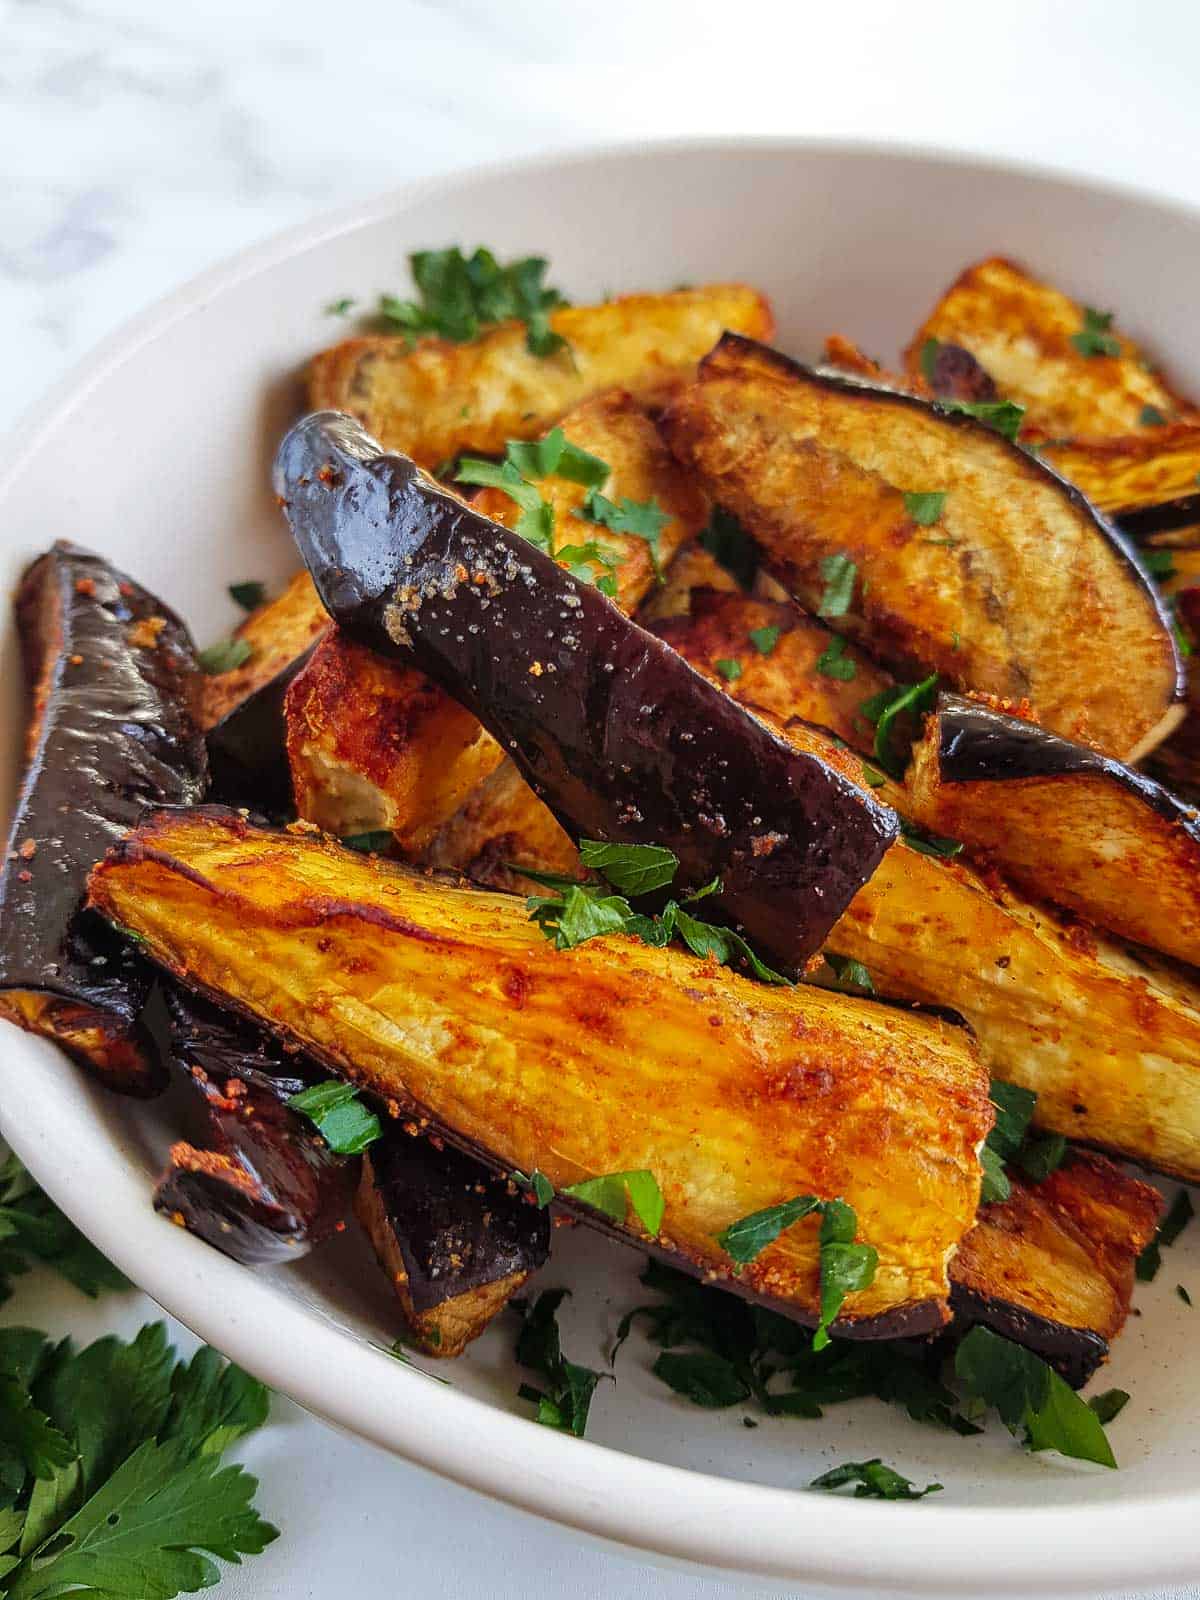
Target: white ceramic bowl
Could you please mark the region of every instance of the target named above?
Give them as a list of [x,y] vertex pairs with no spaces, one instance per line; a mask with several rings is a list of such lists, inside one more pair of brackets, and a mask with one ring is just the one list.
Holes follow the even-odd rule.
[[[1001,250],[1098,306],[1119,308],[1122,324],[1200,390],[1200,320],[1194,315],[1200,216],[1135,194],[977,162],[882,149],[744,143],[670,147],[545,161],[420,185],[286,234],[201,277],[105,344],[17,431],[0,476],[4,582],[50,540],[65,536],[105,553],[185,612],[203,643],[233,624],[228,581],[278,578],[296,563],[267,484],[269,455],[298,402],[297,371],[309,353],[349,331],[322,313],[329,300],[403,286],[407,251],[454,242],[551,257],[553,281],[578,299],[707,279],[746,278],[772,295],[783,349],[810,357],[835,329],[890,359],[949,280],[969,260]],[[528,1422],[504,1319],[437,1383],[371,1347],[396,1333],[387,1289],[360,1242],[348,1240],[290,1269],[248,1272],[152,1214],[149,1192],[168,1132],[161,1117],[96,1091],[48,1045],[5,1028],[0,1056],[0,1117],[5,1135],[52,1196],[105,1251],[166,1308],[260,1377],[326,1418],[451,1478],[573,1527],[661,1556],[803,1583],[973,1594],[1166,1583],[1196,1576],[1195,1530],[1200,1509],[1200,1387],[1189,1358],[1198,1323],[1172,1291],[1178,1281],[1200,1290],[1196,1244],[1185,1236],[1148,1288],[1103,1380],[1134,1394],[1111,1433],[1123,1470],[1112,1473],[1024,1455],[998,1427],[976,1440],[921,1428],[873,1400],[830,1408],[824,1422],[766,1421],[747,1431],[738,1410],[707,1414],[677,1400],[649,1374],[646,1348],[635,1338],[598,1394],[586,1443]],[[640,1299],[634,1254],[573,1229],[543,1277],[576,1288],[563,1320],[567,1352],[595,1366],[622,1310]],[[833,1461],[877,1455],[946,1492],[917,1506],[850,1501],[796,1491]],[[5,792],[12,793],[21,709],[12,630],[4,638]]]

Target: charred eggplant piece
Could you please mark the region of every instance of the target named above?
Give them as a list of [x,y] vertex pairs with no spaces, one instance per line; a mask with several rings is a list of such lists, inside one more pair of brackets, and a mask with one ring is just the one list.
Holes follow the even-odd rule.
[[[955,393],[945,386],[947,346],[966,352],[994,383],[994,390],[1025,407],[1024,431],[1050,439],[1080,439],[1149,434],[1157,424],[1147,420],[1147,413],[1169,419],[1182,412],[1196,414],[1187,401],[1171,388],[1134,342],[1113,327],[1111,316],[1092,310],[1030,274],[1013,262],[997,256],[971,265],[958,277],[917,333],[906,353],[907,370],[915,380],[927,379],[937,394]],[[959,399],[991,399],[994,394],[958,394]]]
[[390,1130],[365,1153],[355,1210],[400,1301],[411,1337],[428,1355],[455,1357],[480,1333],[547,1259],[550,1245],[550,1215],[523,1196],[509,1179],[495,1176],[476,1159],[450,1146],[412,1135],[399,1128]]
[[629,295],[598,305],[560,308],[550,315],[550,328],[566,340],[570,350],[547,358],[529,352],[524,324],[504,323],[463,344],[425,338],[412,348],[404,338],[379,336],[348,340],[316,356],[310,371],[309,394],[311,408],[343,410],[355,417],[389,449],[406,453],[427,470],[462,453],[500,454],[508,439],[532,439],[588,397],[615,387],[627,389],[643,404],[661,404],[726,328],[769,339],[775,326],[766,298],[744,284],[718,284],[658,295]]
[[666,1212],[653,1240],[631,1220],[617,1232],[804,1322],[815,1322],[820,1292],[817,1227],[798,1223],[735,1276],[714,1235],[747,1214],[805,1192],[841,1196],[853,1206],[881,1261],[873,1285],[851,1296],[837,1329],[846,1336],[885,1337],[934,1329],[946,1319],[946,1261],[974,1218],[981,1183],[977,1151],[992,1121],[987,1084],[969,1033],[938,1018],[799,986],[791,990],[754,983],[681,952],[614,935],[559,952],[544,938],[515,897],[454,888],[398,864],[349,852],[313,833],[261,830],[215,807],[160,814],[113,851],[92,877],[93,905],[145,938],[147,951],[182,980],[257,1018],[262,1025],[484,1159],[500,1174],[541,1168],[557,1191],[596,1175],[648,1169],[661,1187]]
[[1163,606],[1123,539],[1071,488],[1028,453],[966,414],[941,410],[913,396],[815,372],[748,340],[727,335],[662,421],[669,440],[717,503],[727,506],[759,544],[765,563],[808,612],[828,611],[833,582],[839,630],[909,681],[936,672],[957,687],[1032,701],[1046,726],[1132,760],[1154,747],[1182,718],[1183,672]]
[[910,813],[933,833],[950,837],[995,866],[1015,885],[1080,914],[1091,923],[1192,964],[1200,964],[1200,814],[1143,773],[980,702],[942,694],[915,750],[906,781]]
[[297,1259],[336,1230],[349,1209],[357,1164],[333,1153],[306,1119],[287,1107],[286,1100],[323,1076],[303,1055],[285,1052],[262,1031],[172,984],[166,994],[170,1054],[202,1107],[208,1131],[203,1148],[181,1141],[172,1146],[169,1167],[155,1191],[155,1208],[240,1263],[265,1264]]
[[247,644],[251,653],[241,666],[204,678],[199,710],[208,745],[212,798],[231,805],[244,806],[281,819],[293,812],[293,793],[285,746],[284,704],[289,686],[311,657],[322,635],[329,631],[329,620],[307,572],[297,573],[280,594],[257,609],[235,630],[234,639]]
[[980,1323],[1038,1354],[1075,1387],[1081,1387],[1102,1363],[1129,1315],[1137,1257],[1153,1237],[1163,1205],[1159,1192],[1125,1174],[1107,1159],[1074,1151],[1060,1168],[1040,1182],[1029,1182],[1010,1172],[1010,1199],[982,1207],[976,1226],[966,1235],[950,1266],[956,1335]]
[[151,971],[120,936],[94,916],[80,914],[89,870],[149,805],[198,802],[206,784],[205,750],[194,713],[198,668],[187,627],[161,602],[94,554],[60,542],[25,571],[16,598],[16,614],[32,708],[27,740],[27,762],[0,882],[0,1016],[53,1040],[115,1090],[136,1094],[156,1093],[164,1078],[139,1018],[150,984]]
[[787,969],[800,969],[897,834],[896,818],[821,761],[795,751],[771,729],[732,703],[659,640],[627,619],[592,584],[580,583],[522,538],[466,509],[401,456],[385,456],[351,419],[323,413],[297,424],[280,448],[276,480],[299,544],[331,616],[358,643],[424,671],[483,721],[572,836],[666,845],[680,858],[680,887],[694,890],[720,876],[724,891],[712,901]]
[[[324,640],[289,692],[286,705],[288,756],[299,816],[342,836],[391,830],[403,855],[413,856],[504,760],[504,752],[478,720],[421,672],[373,654],[335,631]],[[656,555],[643,537],[614,533],[578,518],[589,491],[585,485],[557,475],[540,481],[540,490],[553,515],[558,549],[585,541],[599,545],[613,561],[617,604],[631,613],[648,590],[657,588],[656,569],[704,526],[708,506],[670,455],[647,412],[627,394],[609,391],[577,407],[561,421],[566,440],[609,465],[606,493],[611,500],[653,501],[666,518],[658,533]],[[494,489],[483,489],[474,504],[504,526],[514,527],[521,512],[512,500]]]

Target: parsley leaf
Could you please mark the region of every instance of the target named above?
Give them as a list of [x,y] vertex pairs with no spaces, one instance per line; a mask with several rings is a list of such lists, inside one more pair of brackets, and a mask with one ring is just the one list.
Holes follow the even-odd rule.
[[189,1363],[179,1362],[170,1377],[170,1405],[160,1438],[180,1438],[192,1453],[219,1454],[242,1436],[257,1429],[268,1419],[269,1393],[263,1385],[208,1346],[200,1346]]
[[535,1167],[531,1174],[527,1175],[518,1170],[513,1170],[509,1176],[519,1187],[533,1194],[539,1209],[543,1209],[551,1203],[555,1197],[555,1189],[550,1179],[539,1169]]
[[887,773],[896,778],[902,778],[905,763],[893,754],[891,740],[894,722],[903,712],[915,716],[931,707],[936,695],[938,676],[934,674],[914,685],[900,685],[880,691],[863,702],[860,707],[861,715],[875,726],[874,751],[875,758]]
[[312,1121],[330,1149],[337,1154],[348,1156],[359,1154],[383,1134],[378,1116],[361,1102],[353,1085],[340,1080],[326,1080],[289,1097],[286,1104]]
[[946,497],[946,491],[905,493],[903,497],[905,510],[908,515],[918,526],[927,527],[937,522],[942,515]]
[[202,671],[208,675],[215,675],[233,670],[247,662],[253,654],[253,647],[247,639],[232,637],[212,644],[197,653],[197,661]]
[[824,584],[824,589],[818,608],[818,616],[825,618],[843,617],[850,609],[858,571],[857,564],[842,552],[823,557],[818,565]]
[[732,683],[737,681],[742,675],[743,671],[741,663],[737,659],[723,658],[715,661],[715,669],[726,681]]
[[828,952],[823,953],[824,962],[833,972],[836,983],[829,987],[836,987],[846,992],[856,992],[875,993],[875,987],[869,971],[862,962]]
[[748,637],[755,648],[761,655],[769,655],[774,649],[782,631],[779,626],[770,625],[749,630]]
[[622,897],[599,895],[585,885],[571,884],[555,897],[529,897],[525,902],[531,918],[558,950],[572,949],[592,938],[629,931],[628,925],[635,915],[628,901]]
[[653,1372],[675,1392],[682,1395],[696,1405],[708,1409],[722,1409],[747,1399],[752,1391],[748,1381],[728,1359],[712,1351],[664,1352],[654,1361]]
[[1065,1455],[1115,1468],[1116,1464],[1099,1416],[1048,1364],[1030,1352],[982,1326],[976,1326],[962,1339],[955,1356],[955,1372],[969,1397],[996,1409],[1008,1429],[1032,1451],[1055,1449]]
[[835,634],[831,637],[829,644],[816,661],[816,671],[833,679],[846,682],[853,681],[856,676],[856,661],[844,655],[847,642],[842,636]]
[[735,966],[739,958],[746,963],[752,976],[758,981],[777,986],[789,986],[789,980],[762,961],[742,936],[732,929],[696,919],[669,901],[661,919],[676,931],[691,951],[702,958],[712,956],[722,965]]
[[1008,1200],[1011,1189],[1005,1169],[1006,1162],[1015,1165],[1032,1181],[1041,1181],[1060,1166],[1067,1153],[1066,1140],[1061,1135],[1036,1133],[1030,1129],[1037,1098],[1034,1092],[1004,1080],[991,1079],[990,1097],[996,1110],[996,1120],[981,1154],[984,1175],[981,1203]]
[[560,426],[555,426],[542,439],[534,441],[511,440],[506,444],[506,459],[523,478],[531,481],[557,476],[594,489],[601,488],[610,476],[610,467],[606,462],[568,440]]
[[900,824],[901,836],[906,845],[919,853],[936,858],[946,859],[958,856],[964,848],[961,842],[948,837],[929,834],[915,824],[903,819]]
[[1141,410],[1138,420],[1141,425],[1155,427],[1166,426],[1167,419],[1161,410],[1152,404],[1147,404]]
[[1102,1424],[1106,1424],[1114,1419],[1124,1408],[1131,1397],[1129,1393],[1118,1388],[1114,1388],[1088,1398],[1088,1405],[1097,1416]]
[[1121,355],[1120,341],[1109,332],[1113,318],[1113,313],[1102,313],[1090,307],[1084,307],[1084,323],[1081,330],[1070,336],[1070,343],[1083,357],[1107,356],[1112,357]]
[[11,1278],[27,1271],[32,1260],[48,1266],[83,1293],[94,1299],[103,1291],[129,1288],[128,1280],[117,1270],[53,1203],[37,1185],[15,1155],[11,1153],[0,1162],[0,1304],[11,1295]]
[[678,857],[670,850],[662,846],[612,843],[583,839],[579,842],[580,860],[585,867],[600,872],[613,886],[627,895],[638,896],[668,885],[673,881],[679,864]]
[[370,854],[384,853],[390,849],[394,842],[394,836],[390,830],[380,829],[357,834],[342,836],[340,841],[343,846],[359,853]]
[[263,604],[266,596],[266,589],[263,583],[256,581],[247,581],[229,585],[227,591],[233,601],[249,613]]
[[733,576],[741,588],[748,589],[752,583],[759,566],[757,547],[733,515],[715,506],[708,525],[698,536],[699,545]]
[[442,250],[417,252],[408,259],[420,298],[405,300],[387,294],[380,298],[380,317],[410,339],[429,332],[456,343],[473,339],[486,327],[508,319],[526,323],[528,349],[535,355],[548,356],[565,347],[566,341],[550,328],[549,313],[566,302],[559,292],[542,284],[547,265],[543,258],[527,257],[502,266],[491,252],[481,247],[467,258],[458,246]]
[[1166,581],[1175,575],[1174,551],[1170,549],[1155,549],[1138,552],[1142,566],[1151,576],[1160,581]]
[[846,1462],[813,1479],[808,1487],[819,1490],[834,1491],[850,1484],[855,1484],[855,1497],[889,1500],[918,1500],[929,1494],[943,1490],[943,1484],[934,1482],[919,1491],[912,1482],[894,1469],[884,1464],[879,1457],[865,1462]]
[[822,1217],[819,1235],[820,1263],[820,1318],[811,1347],[818,1352],[830,1343],[828,1328],[836,1318],[848,1293],[868,1287],[874,1280],[879,1258],[873,1246],[854,1243],[858,1217],[851,1206],[841,1199],[823,1200],[808,1194],[759,1211],[742,1218],[715,1236],[719,1245],[740,1265],[751,1262],[789,1226],[816,1212]]
[[932,387],[934,383],[937,360],[940,347],[940,341],[933,337],[925,339],[922,345],[919,358],[922,374],[926,382]]
[[939,397],[934,408],[946,413],[965,414],[991,428],[1012,443],[1016,440],[1024,415],[1024,407],[1012,401],[963,401]]
[[1161,1248],[1171,1246],[1194,1216],[1194,1208],[1188,1189],[1179,1189],[1154,1238],[1143,1250],[1136,1263],[1135,1272],[1139,1281],[1153,1281],[1161,1265]]
[[357,302],[353,298],[342,297],[327,304],[324,308],[324,315],[345,317]]
[[657,1181],[652,1173],[644,1168],[590,1178],[564,1188],[561,1192],[598,1210],[620,1226],[625,1224],[629,1205],[649,1235],[656,1235],[661,1226],[666,1205]]
[[1189,1291],[1182,1285],[1177,1284],[1175,1290],[1176,1294],[1181,1301],[1190,1308],[1193,1303]]
[[532,1305],[515,1299],[511,1305],[523,1318],[515,1354],[519,1364],[538,1374],[547,1384],[545,1391],[523,1384],[519,1391],[520,1397],[536,1401],[538,1408],[536,1420],[541,1424],[584,1437],[592,1397],[602,1374],[571,1362],[563,1357],[556,1317],[559,1306],[570,1291],[555,1289],[543,1291]]

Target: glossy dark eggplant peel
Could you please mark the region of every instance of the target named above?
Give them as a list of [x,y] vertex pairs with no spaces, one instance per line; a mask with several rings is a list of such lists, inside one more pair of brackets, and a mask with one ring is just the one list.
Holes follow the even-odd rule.
[[779,964],[795,972],[815,950],[896,837],[897,818],[817,757],[799,751],[698,674],[669,647],[621,614],[595,587],[577,580],[522,538],[474,512],[400,455],[386,455],[352,418],[328,411],[305,418],[284,438],[276,462],[276,485],[301,551],[329,613],[350,636],[378,652],[414,664],[471,710],[513,757],[533,787],[573,836],[664,845],[680,858],[679,886],[687,891],[720,876],[725,889],[716,904]]
[[285,1100],[326,1075],[302,1054],[289,1052],[252,1025],[171,984],[166,995],[170,1057],[199,1103],[206,1129],[202,1147],[181,1141],[172,1146],[169,1166],[155,1192],[155,1208],[237,1261],[255,1265],[296,1259],[334,1232],[349,1211],[358,1162],[334,1154],[309,1121],[288,1107]]
[[0,1015],[53,1040],[113,1088],[142,1095],[162,1087],[161,1068],[138,1019],[151,983],[151,971],[121,935],[92,913],[79,914],[90,869],[150,805],[196,803],[203,797],[207,776],[205,749],[194,715],[197,668],[193,644],[185,624],[159,600],[95,555],[61,541],[26,570],[16,595],[16,615],[32,709],[26,749],[27,763],[0,879]]

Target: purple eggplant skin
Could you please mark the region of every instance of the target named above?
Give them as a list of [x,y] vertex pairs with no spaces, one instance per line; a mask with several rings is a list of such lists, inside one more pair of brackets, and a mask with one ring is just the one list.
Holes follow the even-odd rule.
[[411,1134],[394,1124],[370,1148],[372,1174],[392,1240],[402,1260],[413,1310],[420,1316],[458,1297],[517,1274],[528,1274],[543,1265],[549,1256],[551,1227],[549,1212],[530,1203],[509,1179],[495,1174],[470,1155],[452,1145]]
[[1076,744],[1031,722],[996,711],[981,703],[942,691],[938,699],[938,774],[943,784],[1063,776],[1076,774],[1101,776],[1111,780],[1172,824],[1176,824],[1200,845],[1200,815],[1163,786],[1140,771],[1087,746]]
[[171,1163],[155,1190],[155,1208],[240,1263],[266,1264],[295,1260],[340,1228],[350,1208],[359,1162],[334,1154],[309,1120],[287,1106],[287,1098],[327,1075],[304,1055],[290,1054],[257,1028],[172,984],[165,991],[170,1059],[198,1102],[207,1129],[203,1148],[180,1142],[171,1148]]
[[151,970],[124,938],[92,913],[80,911],[90,870],[150,806],[199,803],[207,784],[206,748],[195,717],[198,670],[193,642],[184,623],[162,602],[95,554],[61,541],[27,568],[16,593],[16,618],[32,706],[24,774],[0,881],[0,1015],[54,1040],[113,1089],[146,1096],[162,1088],[166,1076],[140,1016],[153,979]]
[[1073,1388],[1081,1388],[1108,1358],[1109,1344],[1101,1334],[1092,1329],[1068,1326],[1053,1319],[1039,1315],[1020,1305],[986,1295],[961,1285],[952,1285],[950,1299],[954,1319],[950,1330],[944,1337],[947,1345],[956,1344],[973,1326],[982,1325],[1037,1355],[1054,1369]]
[[285,438],[276,457],[276,486],[302,554],[330,615],[353,639],[420,669],[475,714],[514,759],[526,778],[572,836],[666,846],[680,858],[678,889],[692,891],[720,876],[724,893],[708,901],[788,973],[800,971],[898,834],[897,816],[812,754],[799,751],[700,675],[669,647],[620,613],[593,585],[579,582],[527,541],[474,512],[401,456],[388,454],[349,416],[327,411],[304,418]]
[[1140,542],[1155,536],[1200,524],[1200,494],[1182,496],[1156,505],[1118,515],[1113,519],[1126,536]]
[[995,401],[999,396],[994,380],[972,353],[963,347],[948,342],[936,341],[936,347],[927,379],[934,397],[974,403]]
[[286,752],[284,706],[289,685],[310,659],[314,646],[307,649],[274,678],[251,694],[210,729],[206,735],[210,773],[210,799],[235,807],[245,807],[274,821],[290,819],[295,813],[291,775]]

